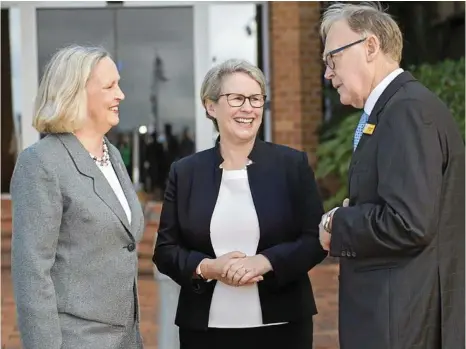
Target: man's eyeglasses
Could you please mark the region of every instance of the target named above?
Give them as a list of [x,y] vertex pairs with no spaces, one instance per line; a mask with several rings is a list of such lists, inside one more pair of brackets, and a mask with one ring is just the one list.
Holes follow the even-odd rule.
[[366,40],[366,38],[365,38],[358,40],[346,45],[331,51],[326,54],[324,63],[325,63],[326,66],[333,70],[335,67],[335,63],[333,59],[333,56],[338,53],[346,49],[362,42]]
[[243,106],[247,98],[249,101],[250,105],[254,108],[259,108],[263,107],[265,103],[266,95],[258,94],[249,96],[249,97],[245,96],[241,94],[231,93],[227,94],[222,94],[218,97],[226,96],[227,101],[230,106],[233,107],[239,107]]

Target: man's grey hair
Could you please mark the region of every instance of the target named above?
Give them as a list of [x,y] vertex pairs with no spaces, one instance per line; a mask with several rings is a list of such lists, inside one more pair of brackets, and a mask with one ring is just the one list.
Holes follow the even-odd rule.
[[401,60],[403,44],[403,39],[401,31],[398,25],[392,17],[382,9],[380,3],[366,2],[361,4],[343,3],[334,3],[325,9],[320,28],[320,34],[324,43],[328,33],[333,24],[338,21],[345,20],[353,31],[363,36],[373,34],[379,39],[382,52],[389,56],[394,60],[399,63]]
[[[207,73],[202,84],[200,94],[202,105],[206,108],[206,103],[209,99],[214,102],[218,101],[222,92],[222,87],[224,78],[235,73],[244,73],[248,75],[260,85],[262,94],[266,94],[266,80],[262,71],[257,67],[246,60],[238,59],[230,59],[211,68]],[[209,115],[206,109],[206,116],[212,120],[217,131],[218,131],[218,125],[217,120]]]

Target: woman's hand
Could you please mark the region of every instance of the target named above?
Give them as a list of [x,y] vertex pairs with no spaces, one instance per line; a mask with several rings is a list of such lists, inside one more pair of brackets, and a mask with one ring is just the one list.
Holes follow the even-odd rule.
[[239,251],[234,251],[225,254],[215,259],[205,259],[201,262],[200,266],[200,270],[205,279],[210,279],[221,280],[223,277],[223,269],[227,268],[238,260],[247,256],[245,254]]
[[[240,286],[236,283],[233,283],[231,278],[227,278],[227,274],[232,266],[236,264],[235,268],[239,268],[242,264],[241,265],[241,261],[249,258],[243,253],[238,251],[234,251],[223,255],[215,259],[206,259],[202,261],[200,267],[202,275],[206,279],[214,279],[222,282],[231,286]],[[241,285],[250,284],[256,283],[263,280],[262,274],[257,276],[251,277],[244,281]]]
[[272,270],[272,267],[269,261],[265,256],[259,254],[254,256],[237,259],[225,265],[224,270],[223,277],[229,285],[236,286],[240,286],[256,282],[263,280],[263,275]]

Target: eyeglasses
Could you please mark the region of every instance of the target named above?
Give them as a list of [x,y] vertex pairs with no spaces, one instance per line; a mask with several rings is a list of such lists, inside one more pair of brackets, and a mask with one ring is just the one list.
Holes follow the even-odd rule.
[[333,56],[338,53],[346,49],[362,42],[366,40],[366,38],[362,38],[364,39],[361,39],[341,47],[331,51],[326,54],[324,62],[326,66],[333,70],[335,67],[335,63],[333,59]]
[[239,107],[243,106],[247,98],[249,101],[250,105],[254,108],[259,108],[263,107],[265,103],[266,95],[258,94],[249,96],[249,97],[245,96],[241,94],[234,93],[231,93],[227,94],[222,94],[218,97],[226,96],[227,101],[230,106],[233,107]]

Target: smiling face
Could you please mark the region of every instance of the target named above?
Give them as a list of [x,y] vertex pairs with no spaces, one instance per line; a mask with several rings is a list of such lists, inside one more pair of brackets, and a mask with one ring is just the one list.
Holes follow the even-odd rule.
[[92,126],[100,133],[107,133],[111,127],[116,126],[119,122],[119,104],[125,97],[119,86],[120,77],[116,65],[109,57],[105,57],[96,64],[86,85],[88,106],[88,117],[89,115],[88,125]]
[[[208,113],[217,120],[221,137],[230,139],[236,141],[250,141],[255,139],[262,121],[264,98],[261,88],[258,82],[245,73],[237,72],[224,77],[222,82],[221,95],[217,102],[209,101],[206,104]],[[239,106],[243,101],[243,105]]]
[[333,68],[327,66],[325,73],[325,78],[331,81],[334,88],[336,88],[340,96],[341,103],[345,105],[351,105],[356,108],[362,108],[371,91],[371,82],[375,73],[374,68],[369,59],[369,53],[366,45],[372,38],[361,41],[361,35],[351,30],[346,21],[342,20],[333,24],[330,29],[326,38],[324,54],[324,61],[327,57],[327,53],[331,52],[352,43],[357,43],[344,49],[328,58],[332,62]]

